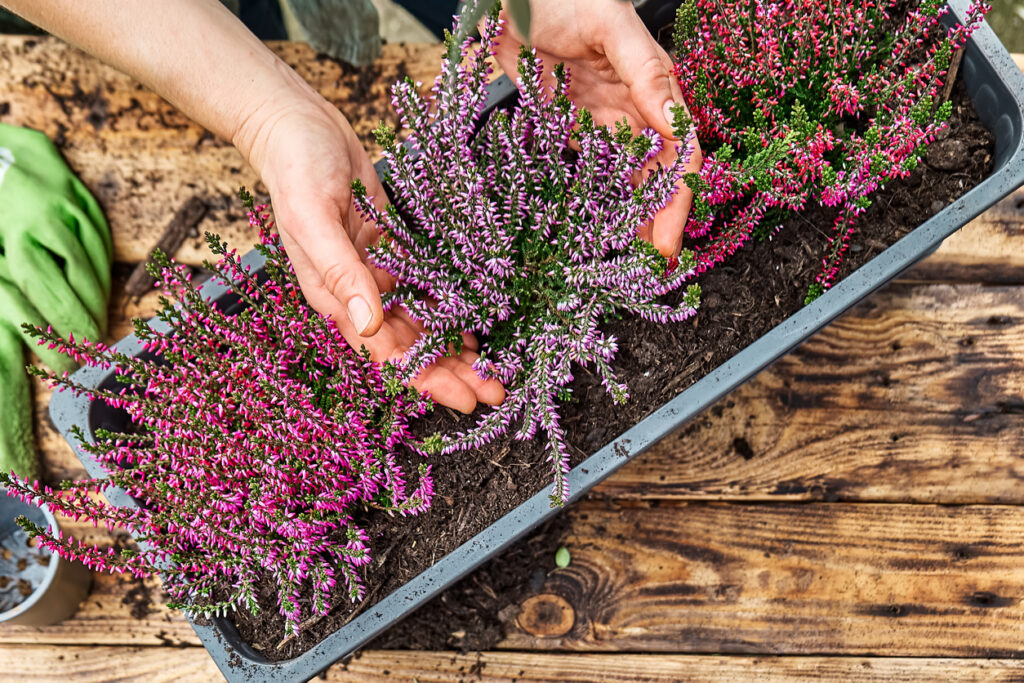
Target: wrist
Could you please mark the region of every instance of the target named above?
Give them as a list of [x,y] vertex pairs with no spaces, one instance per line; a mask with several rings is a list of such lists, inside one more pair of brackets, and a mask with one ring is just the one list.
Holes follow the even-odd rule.
[[298,114],[320,113],[328,103],[310,86],[297,75],[290,67],[279,61],[276,66],[275,78],[271,80],[272,86],[260,88],[258,92],[249,92],[236,113],[231,125],[230,140],[248,162],[262,177],[266,169],[267,145],[273,134],[274,129],[286,118]]

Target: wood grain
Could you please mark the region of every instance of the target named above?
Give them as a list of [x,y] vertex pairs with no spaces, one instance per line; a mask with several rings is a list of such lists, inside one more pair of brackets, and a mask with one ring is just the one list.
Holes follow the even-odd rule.
[[[178,208],[197,196],[209,206],[209,214],[179,250],[179,260],[198,265],[209,255],[201,236],[207,230],[218,232],[231,244],[244,248],[254,242],[255,234],[248,226],[235,193],[242,184],[265,194],[255,174],[230,144],[207,133],[161,98],[115,70],[56,39],[0,35],[0,113],[1,122],[38,128],[56,140],[69,163],[102,203],[114,232],[115,261],[142,262]],[[389,84],[407,75],[429,83],[441,65],[439,45],[386,45],[379,61],[367,70],[357,72],[299,43],[270,43],[273,49],[347,116],[368,149],[376,150],[371,131],[382,118],[394,121],[386,100]]]
[[[828,681],[903,682],[929,680],[980,681],[1019,681],[1024,673],[1024,661],[1004,659],[937,659],[911,658],[703,656],[623,654],[560,654],[496,652],[458,654],[451,652],[367,651],[345,663],[330,668],[321,679],[343,683],[385,683],[391,681],[417,681],[421,683],[452,683],[472,680],[479,683],[569,681],[606,681],[672,683],[682,680],[732,681],[739,680],[782,681]],[[197,648],[172,649],[149,647],[61,647],[58,653],[49,646],[0,647],[0,661],[14,663],[6,672],[14,680],[32,683],[65,680],[110,680],[114,671],[119,681],[136,680],[151,683],[185,683],[224,680],[207,653]]]
[[969,285],[891,286],[869,298],[674,435],[662,441],[599,487],[598,493],[609,497],[756,500],[857,500],[962,503],[1023,503],[1024,443],[1024,288]]
[[[91,592],[73,617],[59,624],[43,627],[0,625],[0,644],[11,645],[17,644],[28,645],[43,643],[54,645],[167,645],[200,645],[199,641],[191,627],[180,613],[167,609],[164,605],[165,598],[157,579],[146,580],[140,588],[136,579],[94,572]],[[148,611],[136,606],[137,615],[131,614],[135,605],[151,601]],[[0,672],[0,680],[7,680]]]
[[508,636],[500,647],[521,650],[587,650],[649,652],[885,655],[894,656],[1021,657],[1024,653],[1024,567],[1019,539],[1024,531],[1024,509],[1014,506],[951,506],[866,504],[750,505],[659,502],[649,505],[584,504],[572,510],[572,532],[566,543],[573,557],[569,568],[552,572],[536,594],[566,601],[575,613],[575,623],[564,637],[542,637],[523,629],[517,618],[523,606],[507,608],[501,615]]
[[[572,530],[567,542],[573,560],[569,568],[551,573],[541,588],[501,613],[508,636],[501,647],[518,650],[591,650],[641,652],[923,656],[928,657],[1024,657],[1024,565],[1019,540],[1024,532],[1024,508],[1017,506],[963,506],[821,503],[791,504],[627,503],[586,503],[570,510]],[[93,592],[73,619],[49,628],[0,627],[0,643],[87,645],[197,644],[195,636],[181,616],[159,606],[162,596],[152,581],[146,585],[154,609],[140,619],[131,615],[132,581],[98,574]],[[568,627],[547,628],[545,614]],[[534,618],[521,618],[530,609]]]
[[936,253],[922,261],[900,276],[901,280],[945,282],[977,282],[1011,284],[1024,284],[1024,254],[1019,246],[1024,235],[1024,188],[1019,188],[944,241]]

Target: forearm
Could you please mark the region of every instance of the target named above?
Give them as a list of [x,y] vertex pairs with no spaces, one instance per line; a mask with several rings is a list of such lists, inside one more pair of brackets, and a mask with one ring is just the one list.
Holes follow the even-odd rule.
[[[292,102],[320,100],[314,91],[259,40],[236,17],[215,0],[0,0],[0,4],[144,83],[208,130],[235,143],[249,158],[258,129],[274,120],[273,109],[289,107]],[[257,169],[262,165],[260,158],[249,159]]]

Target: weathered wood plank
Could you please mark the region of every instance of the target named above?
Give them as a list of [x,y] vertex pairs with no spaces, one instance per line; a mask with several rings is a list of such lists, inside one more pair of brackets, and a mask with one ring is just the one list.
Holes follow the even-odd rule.
[[537,595],[501,613],[508,636],[501,646],[509,649],[689,652],[693,653],[824,654],[911,656],[1020,657],[1024,652],[1024,554],[1019,541],[1024,529],[1024,509],[1013,506],[947,506],[857,504],[764,505],[692,504],[631,507],[590,503],[572,510],[571,566],[551,573]]
[[[328,670],[322,680],[367,683],[403,680],[424,683],[453,683],[457,681],[477,681],[483,683],[561,681],[645,681],[671,683],[681,680],[843,681],[847,680],[895,682],[928,680],[983,681],[1019,681],[1024,671],[1024,661],[1004,659],[940,659],[906,658],[705,656],[624,654],[562,654],[495,652],[461,654],[450,652],[369,651]],[[197,648],[172,649],[149,647],[142,648],[18,646],[14,648],[0,646],[0,660],[15,663],[7,675],[26,683],[60,680],[108,680],[115,671],[119,681],[180,682],[224,680],[207,653]]]
[[[209,256],[201,235],[206,229],[216,232],[241,249],[253,243],[255,237],[234,194],[241,185],[264,191],[255,174],[231,145],[210,135],[163,100],[120,73],[53,38],[0,36],[0,121],[40,129],[57,140],[68,161],[102,203],[115,232],[115,260],[130,262],[143,261],[178,208],[195,196],[209,204],[210,212],[177,254],[183,262],[199,264]],[[364,71],[351,70],[299,43],[271,43],[278,54],[346,114],[368,149],[377,150],[370,131],[382,119],[394,120],[387,103],[387,87],[404,75],[429,83],[441,65],[439,45],[386,45],[379,62]]]
[[[38,627],[0,625],[0,644],[12,645],[45,643],[59,645],[199,645],[199,640],[188,623],[180,613],[167,609],[164,605],[165,598],[157,580],[151,579],[142,582],[126,577],[94,572],[91,592],[73,617],[57,625]],[[0,680],[6,680],[2,674]],[[71,531],[78,531],[71,526]]]
[[[991,657],[1020,658],[1024,653],[1024,554],[1019,541],[1024,531],[1024,508],[1017,506],[947,506],[871,504],[735,505],[659,501],[655,505],[586,503],[570,510],[572,531],[567,541],[573,564],[550,575],[538,594],[501,613],[508,636],[501,647],[520,650],[551,649],[646,652]],[[0,644],[135,645],[198,643],[184,619],[159,605],[162,597],[154,583],[147,582],[145,592],[153,602],[150,613],[132,615],[133,601],[145,603],[132,580],[97,574],[94,591],[73,619],[47,628],[0,627]]]
[[936,253],[917,264],[899,278],[904,280],[946,282],[976,282],[1018,284],[1024,282],[1024,254],[1019,246],[1024,235],[1024,188],[1019,188],[945,241]]
[[[164,101],[130,79],[56,40],[0,35],[0,121],[39,128],[58,140],[70,163],[103,202],[115,231],[115,256],[119,261],[136,262],[144,259],[177,209],[194,197],[204,198],[211,212],[177,254],[181,261],[198,265],[207,255],[201,232],[211,229],[241,249],[255,241],[253,236],[233,195],[240,185],[262,189],[254,173],[228,143],[210,136]],[[370,132],[381,118],[393,120],[387,101],[387,86],[404,73],[429,84],[440,65],[437,45],[386,45],[382,57],[372,69],[357,73],[314,53],[307,45],[275,42],[271,46],[311,84],[344,112],[368,147],[377,153]],[[1024,282],[1024,251],[1008,247],[1021,230],[1021,193],[1015,200],[1007,200],[996,213],[977,219],[907,277],[918,280]]]
[[203,682],[224,681],[223,677],[206,651],[196,647],[177,649],[161,647],[63,646],[59,647],[41,644],[19,644],[15,645],[0,645],[0,659],[4,664],[5,680],[40,683],[61,680],[90,681],[143,681],[155,683]]
[[871,297],[688,426],[659,444],[604,483],[598,492],[611,497],[726,499],[837,499],[958,503],[1024,502],[1020,478],[1024,471],[1024,301],[1024,288],[968,285],[892,286]]

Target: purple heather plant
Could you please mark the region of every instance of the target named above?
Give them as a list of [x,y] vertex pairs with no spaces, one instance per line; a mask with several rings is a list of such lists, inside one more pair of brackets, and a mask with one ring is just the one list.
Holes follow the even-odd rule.
[[895,178],[906,176],[916,167],[925,147],[945,126],[952,106],[939,95],[953,57],[979,25],[991,5],[975,0],[967,9],[965,22],[947,30],[941,20],[950,11],[944,0],[922,0],[918,3],[894,0],[836,3],[819,0],[687,0],[679,7],[675,30],[677,75],[698,131],[704,157],[702,171],[687,178],[696,196],[686,234],[699,240],[694,247],[698,273],[730,256],[753,236],[771,237],[789,214],[814,203],[839,209],[821,269],[807,295],[808,303],[833,284],[854,228],[854,220],[871,205],[870,195]]
[[[252,224],[260,229],[267,279],[256,277],[215,234],[206,237],[220,264],[208,264],[247,306],[232,316],[205,298],[186,269],[158,253],[152,273],[178,305],[165,298],[158,318],[170,328],[164,333],[139,320],[134,331],[148,353],[134,357],[97,342],[62,338],[51,331],[34,330],[40,341],[85,365],[112,370],[121,388],[85,388],[65,376],[39,374],[58,390],[72,390],[126,411],[132,426],[123,433],[97,429],[95,442],[76,428],[81,447],[107,469],[108,477],[66,483],[61,490],[0,474],[0,481],[22,499],[45,503],[58,513],[134,534],[142,551],[104,549],[51,533],[24,520],[21,525],[47,549],[96,569],[144,576],[160,573],[175,607],[203,615],[220,614],[238,605],[257,612],[257,583],[272,580],[288,634],[294,633],[306,614],[323,615],[329,610],[336,580],[340,577],[351,600],[359,601],[365,592],[359,570],[371,561],[367,536],[356,517],[372,509],[403,516],[424,511],[433,498],[430,466],[421,463],[413,483],[395,458],[399,447],[417,447],[407,428],[409,419],[424,414],[428,402],[413,390],[386,393],[381,368],[350,348],[330,320],[312,310],[304,300],[278,237],[270,235],[267,212],[243,192]],[[112,488],[121,488],[140,503],[135,510],[108,505],[97,494]],[[215,585],[230,586],[230,595],[218,601],[213,597]],[[310,588],[308,601],[299,597],[303,588]]]
[[[672,264],[638,236],[638,230],[672,199],[690,152],[689,121],[677,110],[676,130],[683,143],[677,163],[643,172],[665,143],[652,129],[634,136],[624,122],[613,129],[595,124],[589,112],[576,106],[568,96],[570,76],[561,65],[553,67],[554,87],[542,83],[543,66],[533,51],[522,51],[519,64],[519,101],[509,109],[483,116],[493,43],[503,27],[493,11],[482,26],[479,50],[459,27],[448,40],[449,55],[427,101],[409,79],[392,87],[392,102],[408,135],[399,145],[395,131],[381,125],[377,138],[391,167],[388,180],[396,203],[379,212],[359,181],[353,184],[358,208],[381,230],[382,238],[369,252],[377,265],[397,278],[397,290],[385,297],[385,308],[400,306],[429,329],[404,356],[402,379],[407,380],[444,354],[459,350],[463,331],[480,335],[481,355],[474,368],[482,378],[500,380],[508,389],[504,404],[489,410],[469,432],[441,436],[441,447],[446,453],[473,449],[511,430],[515,439],[528,440],[543,430],[554,479],[552,504],[562,504],[568,497],[569,457],[559,417],[559,400],[569,399],[576,365],[594,370],[617,403],[628,399],[627,387],[617,379],[611,364],[617,351],[616,339],[599,328],[606,317],[625,312],[658,322],[679,321],[695,314],[700,289],[692,284],[676,306],[658,300],[681,286],[695,266],[688,251]],[[637,187],[630,183],[635,173],[644,177]],[[472,15],[474,2],[463,13]]]

